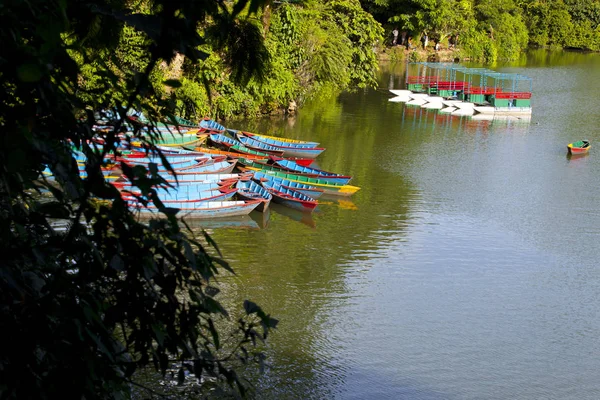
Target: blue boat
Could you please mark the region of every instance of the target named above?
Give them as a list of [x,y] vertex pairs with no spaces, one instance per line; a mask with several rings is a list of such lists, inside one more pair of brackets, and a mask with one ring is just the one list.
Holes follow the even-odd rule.
[[201,121],[199,125],[201,129],[212,131],[224,132],[226,129],[224,126],[213,120],[209,119],[205,119]]
[[[273,164],[261,164],[253,162],[244,158],[239,158],[237,162],[245,167],[237,167],[242,170],[256,171],[256,170],[280,172],[293,175],[302,176],[308,178],[318,179],[325,183],[329,183],[333,185],[346,185],[353,178],[350,176],[340,175],[314,168],[304,167],[293,162],[285,163],[289,160],[279,160],[273,161]],[[296,169],[285,168],[283,165],[288,165]]]
[[213,120],[205,119],[200,124],[201,128],[212,133],[223,133],[227,132],[232,135],[241,134],[262,141],[267,142],[273,140],[275,144],[280,144],[284,146],[288,146],[296,144],[299,145],[305,145],[309,147],[316,147],[320,144],[317,142],[300,140],[254,133],[233,129],[227,128]]
[[177,175],[177,179],[173,176],[162,176],[168,183],[181,185],[188,184],[206,183],[215,182],[232,182],[242,179],[249,179],[254,174],[250,173],[227,173],[229,174],[218,173],[212,174],[208,173],[197,173],[193,174],[187,174]]
[[[229,137],[223,134],[217,133],[218,134],[212,133],[209,136],[210,142],[215,146],[227,150],[231,149],[236,148],[236,151],[244,152],[245,149],[247,149],[251,152],[255,152],[256,150],[248,147],[239,141]],[[271,155],[273,154],[279,156],[283,156],[283,151],[274,151],[269,153],[265,152],[263,154],[267,155]]]
[[295,162],[291,160],[274,160],[273,164],[281,167],[282,169],[287,170],[293,173],[299,173],[307,175],[313,175],[316,177],[324,178],[325,177],[332,179],[339,183],[344,184],[342,185],[348,184],[352,177],[350,176],[334,173],[315,168],[300,165]]
[[[195,218],[218,218],[242,215],[247,215],[258,206],[262,202],[260,200],[244,201],[210,201],[188,200],[169,203],[167,207],[172,208],[179,209],[181,213],[187,216]],[[142,214],[156,214],[160,211],[151,203],[145,208],[143,204],[133,201],[128,203],[130,208],[138,211]]]
[[257,171],[255,171],[253,179],[258,181],[265,180],[270,180],[286,188],[295,190],[304,194],[314,199],[317,199],[323,195],[324,190],[310,185],[273,176]]
[[294,190],[286,188],[270,180],[263,180],[265,181],[260,181],[261,185],[269,191],[273,196],[273,202],[295,209],[308,212],[312,212],[318,206],[318,202],[312,198]]
[[252,180],[241,180],[236,183],[237,195],[240,198],[244,200],[253,200],[257,199],[262,201],[262,204],[255,209],[258,211],[265,212],[268,208],[271,201],[273,197],[271,193],[266,189],[262,186]]
[[[232,172],[236,165],[237,160],[227,160],[205,165],[202,164],[190,166],[185,168],[174,168],[174,172],[178,175],[203,174],[228,174]],[[173,175],[170,172],[159,170],[158,173],[164,177]]]
[[240,137],[247,137],[273,146],[307,148],[315,148],[320,144],[317,142],[307,142],[296,140],[283,140],[278,138],[249,133],[249,132],[236,131],[235,135],[240,141]]
[[[232,186],[234,184],[226,185],[221,184],[218,182],[206,182],[202,183],[198,183],[194,185],[182,185],[167,189],[173,192],[173,190],[180,191],[190,191],[190,190],[198,192],[212,190],[218,190],[221,188],[227,188]],[[113,182],[112,184],[118,189],[122,191],[139,192],[139,188],[133,186],[128,182]],[[167,190],[162,188],[157,188],[157,190]]]
[[325,148],[314,147],[304,148],[277,146],[273,146],[251,138],[246,136],[241,135],[237,137],[239,141],[249,148],[277,155],[281,155],[284,157],[313,158],[315,158],[323,152]]
[[[227,188],[223,187],[215,190],[197,190],[193,187],[189,190],[182,189],[187,186],[183,186],[176,189],[156,189],[157,194],[165,206],[169,207],[169,204],[175,202],[187,201],[191,199],[199,201],[223,201],[231,199],[237,192],[237,188]],[[130,192],[122,191],[122,197],[126,200],[135,200],[135,195],[139,195],[142,193],[134,191]]]

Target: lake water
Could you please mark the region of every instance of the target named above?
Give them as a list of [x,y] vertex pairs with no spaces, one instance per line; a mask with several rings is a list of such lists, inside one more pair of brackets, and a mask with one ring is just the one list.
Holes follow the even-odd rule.
[[[482,120],[440,114],[436,111],[389,102],[388,87],[401,88],[404,64],[381,66],[378,90],[365,90],[307,104],[295,118],[226,123],[230,127],[320,142],[327,149],[318,159],[319,168],[354,176],[351,183],[363,188],[351,198],[340,201],[324,199],[312,216],[277,208],[268,215],[229,221],[226,226],[213,223],[207,227],[238,275],[221,281],[227,286],[225,303],[251,298],[281,322],[268,344],[268,371],[256,377],[258,399],[600,399],[600,112],[600,55],[536,51],[516,64],[492,67],[501,72],[517,72],[533,78],[533,114],[530,121]],[[566,144],[588,138],[593,146],[588,156],[567,158]]]

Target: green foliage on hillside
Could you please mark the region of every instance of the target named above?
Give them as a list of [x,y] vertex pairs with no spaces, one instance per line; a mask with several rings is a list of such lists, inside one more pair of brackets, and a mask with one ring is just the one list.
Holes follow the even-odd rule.
[[[181,115],[189,119],[196,120],[203,117],[227,118],[236,115],[253,115],[280,112],[292,101],[300,103],[325,91],[376,85],[375,74],[378,62],[374,48],[382,41],[383,28],[371,16],[362,9],[358,0],[330,0],[322,2],[279,3],[259,18],[242,17],[227,26],[243,35],[245,42],[227,40],[228,36],[209,23],[206,29],[207,40],[223,50],[217,52],[204,47],[209,57],[192,66],[185,60],[177,78],[182,78],[182,85],[172,91]],[[262,38],[264,34],[264,50],[255,52],[260,59],[241,62],[261,62],[266,68],[258,78],[238,75],[231,68],[231,60],[240,48],[262,48]],[[135,32],[123,31],[127,37],[120,46],[137,41]],[[141,59],[135,66],[138,70],[144,67]]]
[[600,0],[554,0],[550,1],[532,0],[503,0],[495,1],[473,0],[362,0],[363,7],[373,14],[377,20],[385,26],[388,36],[395,26],[400,30],[407,30],[414,39],[418,40],[425,31],[429,34],[430,39],[439,39],[443,46],[447,46],[449,37],[454,34],[459,36],[459,47],[461,56],[490,63],[499,60],[515,60],[527,46],[539,46],[557,48],[573,48],[600,51]]

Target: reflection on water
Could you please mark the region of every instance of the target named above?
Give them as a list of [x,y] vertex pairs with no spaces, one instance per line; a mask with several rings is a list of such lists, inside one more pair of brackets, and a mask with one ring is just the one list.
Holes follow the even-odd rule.
[[228,228],[229,229],[259,229],[264,227],[258,224],[258,222],[246,214],[245,216],[240,216],[223,218],[207,219],[195,219],[187,216],[184,220],[186,225],[187,225],[193,230],[205,229],[203,230]]
[[281,321],[276,334],[268,341],[269,367],[263,375],[250,371],[262,399],[579,399],[599,399],[600,310],[600,247],[594,245],[600,234],[600,159],[593,154],[577,157],[565,156],[567,144],[584,136],[593,143],[600,140],[597,89],[588,83],[600,80],[600,55],[568,54],[564,57],[537,52],[526,64],[502,65],[502,72],[519,72],[534,79],[533,113],[530,119],[460,117],[389,101],[388,86],[402,87],[403,63],[382,69],[379,90],[366,90],[308,104],[292,122],[281,118],[232,122],[232,127],[320,142],[328,150],[318,159],[320,168],[354,176],[352,183],[362,188],[350,199],[325,199],[314,214],[293,213],[291,209],[273,207],[261,229],[215,229],[211,234],[238,275],[223,279],[222,301],[233,307],[248,297]]
[[[313,218],[312,213],[308,212],[303,212],[299,210],[294,209],[278,204],[272,204],[270,205],[272,212],[276,213],[287,217],[295,221],[297,221],[311,228],[316,228],[316,224]],[[321,202],[319,199],[319,207],[321,207]],[[314,212],[317,212],[316,208]]]

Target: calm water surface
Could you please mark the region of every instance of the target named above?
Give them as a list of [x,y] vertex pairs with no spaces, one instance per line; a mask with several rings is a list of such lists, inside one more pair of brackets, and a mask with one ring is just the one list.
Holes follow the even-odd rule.
[[[378,90],[362,91],[307,105],[296,118],[229,123],[231,127],[321,142],[327,149],[317,160],[321,168],[354,176],[352,183],[363,188],[349,200],[324,200],[312,217],[276,208],[267,216],[232,222],[225,227],[215,224],[207,227],[239,275],[221,280],[227,287],[225,302],[252,299],[281,321],[269,344],[269,369],[257,378],[258,399],[600,399],[600,211],[600,95],[600,55],[535,53],[519,64],[493,68],[503,72],[517,72],[533,78],[534,114],[529,122],[500,120],[486,121],[440,114],[436,111],[389,102],[388,87],[401,88],[404,65],[383,66]],[[595,145],[587,156],[567,158],[567,143],[587,137]]]

